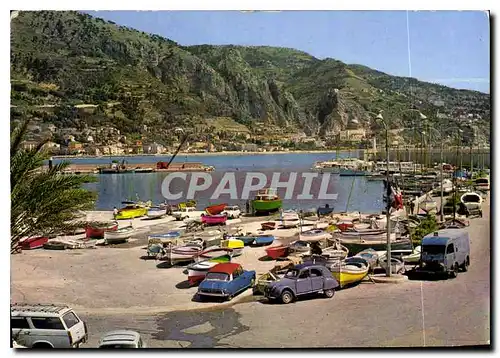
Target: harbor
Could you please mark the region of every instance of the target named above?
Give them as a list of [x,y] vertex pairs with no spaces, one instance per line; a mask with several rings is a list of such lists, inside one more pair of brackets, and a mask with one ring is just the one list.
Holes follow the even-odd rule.
[[[71,306],[89,322],[90,332],[88,345],[95,346],[100,335],[116,326],[129,327],[141,332],[149,347],[257,347],[276,348],[281,346],[282,338],[292,335],[305,317],[318,321],[318,331],[314,340],[297,338],[295,345],[312,347],[331,346],[348,347],[375,342],[381,346],[422,345],[423,338],[431,346],[460,339],[468,332],[465,328],[455,330],[452,337],[446,336],[442,329],[444,321],[485,325],[480,315],[489,313],[488,293],[489,289],[489,260],[474,259],[468,272],[460,275],[458,281],[450,280],[442,282],[411,280],[401,285],[374,284],[367,276],[358,285],[338,291],[333,301],[306,299],[296,303],[295,313],[287,325],[280,329],[278,334],[268,334],[270,329],[274,330],[288,310],[285,305],[267,305],[264,298],[248,290],[228,302],[221,301],[197,302],[192,300],[198,288],[189,286],[186,282],[185,266],[171,267],[159,261],[145,259],[148,237],[157,233],[180,229],[185,223],[166,217],[157,221],[133,218],[132,225],[142,232],[125,244],[99,247],[94,249],[52,250],[30,250],[12,257],[12,299],[17,300],[63,302]],[[471,220],[466,230],[471,234],[471,257],[487,257],[489,250],[489,196],[483,205],[484,217]],[[266,255],[266,247],[245,247],[241,256],[232,259],[248,270],[255,270],[258,276],[270,270],[277,264],[274,260],[262,260]],[[367,323],[366,311],[375,310],[381,315],[398,319],[388,320],[387,331],[373,331],[370,335],[360,336],[351,327]],[[278,218],[274,216],[256,219],[243,216],[226,225],[228,231],[239,226],[244,231],[259,231],[263,222]],[[212,327],[223,325],[234,316],[245,328],[245,332],[229,331],[226,339],[223,334],[213,336]],[[421,310],[420,293],[423,284],[426,317],[425,330],[435,332],[424,337],[422,330],[415,327],[415,310]],[[273,234],[286,240],[297,235],[299,228],[273,230]],[[87,214],[89,220],[112,220],[113,212],[92,212]],[[485,342],[488,333],[480,329],[467,334],[470,340]],[[332,314],[338,323],[350,321],[349,325],[330,325],[329,320],[320,319]],[[458,314],[439,319],[438,313],[455,308]],[[179,329],[169,318],[177,316],[187,318]],[[334,220],[333,216],[321,224],[302,226],[304,231],[325,225]],[[194,314],[201,318],[190,325],[188,317]],[[460,308],[468,303],[476,309],[464,311]],[[180,330],[191,328],[194,333],[175,334]],[[204,313],[207,308],[221,309],[213,314]],[[406,331],[411,328],[413,334],[402,336],[397,332]],[[275,324],[261,326],[272,317]],[[395,304],[389,306],[384,303],[387,298]],[[452,298],[441,301],[442,294]],[[204,331],[199,325],[210,327]],[[208,341],[200,337],[211,337]],[[119,225],[129,225],[128,221]]]

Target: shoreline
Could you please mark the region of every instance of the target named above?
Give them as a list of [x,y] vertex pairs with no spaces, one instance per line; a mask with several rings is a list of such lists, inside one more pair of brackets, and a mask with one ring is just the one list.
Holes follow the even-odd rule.
[[[371,147],[362,149],[339,149],[338,151],[334,149],[330,150],[313,150],[275,151],[260,152],[256,151],[232,151],[210,152],[193,153],[179,152],[176,157],[198,157],[221,156],[246,156],[269,155],[300,154],[326,154],[331,153],[333,156],[336,152],[343,153],[355,153],[363,151],[372,151]],[[94,155],[54,155],[50,157],[53,159],[89,159],[112,158],[123,158],[146,157],[171,157],[173,153],[164,153],[162,154],[128,154],[106,155],[102,155],[98,156]],[[409,149],[398,149],[392,148],[391,152],[405,152]],[[475,152],[484,150],[490,152],[491,148],[474,148]],[[420,150],[417,148],[410,149],[413,152]],[[453,151],[453,147],[450,147],[450,151]],[[440,152],[437,149],[432,152]],[[378,152],[383,152],[381,148]]]
[[[215,152],[191,153],[187,153],[179,152],[176,157],[191,156],[237,156],[260,155],[271,155],[294,154],[319,154],[336,153],[336,150],[325,150],[321,151],[287,151],[253,152],[237,152],[233,151]],[[96,155],[62,155],[52,156],[53,159],[77,159],[81,158],[83,159],[90,158],[88,159],[109,158],[132,157],[165,157],[172,156],[172,153],[166,153],[162,154],[130,154],[108,155],[94,156]],[[341,149],[337,152],[355,152],[363,149],[349,150]]]

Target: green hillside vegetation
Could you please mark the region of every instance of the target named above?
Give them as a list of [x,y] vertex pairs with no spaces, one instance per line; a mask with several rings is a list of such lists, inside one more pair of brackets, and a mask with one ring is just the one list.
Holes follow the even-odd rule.
[[[446,135],[451,135],[459,114],[478,116],[476,138],[487,143],[490,135],[490,96],[479,92],[454,89],[413,79],[393,76],[359,65],[349,65],[333,59],[320,60],[304,52],[292,49],[261,46],[183,46],[157,35],[152,35],[73,11],[22,11],[11,23],[11,120],[27,117],[39,118],[60,128],[111,125],[128,135],[151,138],[168,138],[175,127],[194,128],[201,138],[215,132],[236,131],[252,133],[258,128],[274,128],[289,133],[303,132],[312,137],[329,138],[348,128],[378,129],[381,125],[374,122],[374,118],[381,109],[391,129],[421,125],[416,112],[407,109],[419,109],[427,115],[431,124],[445,129]],[[449,116],[438,123],[437,112]],[[93,105],[84,110],[73,106],[82,104]],[[404,131],[406,137],[416,136],[415,131]],[[435,101],[443,101],[445,105],[437,107]]]

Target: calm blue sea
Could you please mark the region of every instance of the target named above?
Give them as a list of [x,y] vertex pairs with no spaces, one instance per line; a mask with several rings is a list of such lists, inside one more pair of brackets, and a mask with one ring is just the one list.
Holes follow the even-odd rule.
[[[382,195],[383,183],[375,181],[368,181],[362,177],[341,177],[332,175],[327,193],[334,193],[338,194],[337,200],[317,200],[321,179],[321,175],[313,182],[311,193],[315,197],[311,200],[296,200],[296,194],[301,194],[303,181],[300,173],[311,172],[311,168],[315,161],[330,159],[336,157],[334,153],[301,153],[249,155],[244,154],[226,155],[201,155],[177,156],[174,162],[201,162],[206,165],[215,166],[215,171],[212,175],[212,189],[195,196],[200,209],[209,205],[223,202],[230,204],[245,206],[245,200],[231,200],[228,195],[221,195],[219,200],[211,200],[210,197],[223,174],[227,172],[235,172],[239,196],[243,185],[245,172],[263,172],[268,176],[270,184],[272,173],[281,172],[280,181],[286,181],[290,172],[299,172],[292,199],[283,201],[284,209],[301,209],[305,210],[314,209],[327,203],[338,211],[350,211],[379,212],[383,208]],[[136,194],[142,200],[151,200],[155,203],[163,202],[166,198],[162,196],[161,185],[168,173],[145,173],[141,174],[117,174],[97,175],[98,181],[87,186],[90,190],[96,191],[98,195],[95,210],[112,210],[115,206],[119,208],[123,200],[136,198]],[[138,156],[134,157],[116,157],[80,158],[70,159],[74,163],[104,165],[108,164],[113,160],[126,160],[129,164],[161,161],[168,161],[171,157],[149,156]],[[178,178],[172,182],[171,192],[187,191],[187,184]],[[283,199],[286,190],[281,188],[278,192]],[[349,153],[340,153],[339,157],[348,157]],[[354,157],[358,154],[354,151],[350,154]],[[171,203],[185,201],[181,199]],[[54,160],[55,164],[61,160]]]

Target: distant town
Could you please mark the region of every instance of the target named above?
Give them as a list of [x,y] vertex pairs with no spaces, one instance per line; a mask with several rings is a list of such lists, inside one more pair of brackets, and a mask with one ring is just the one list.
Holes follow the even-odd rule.
[[[219,129],[212,128],[214,132],[207,135],[207,131],[195,131],[189,136],[189,140],[182,146],[181,152],[186,153],[245,152],[274,152],[347,149],[360,149],[373,148],[376,143],[376,133],[361,127],[355,123],[350,123],[346,129],[332,135],[327,139],[318,139],[299,132],[291,133],[281,127],[269,125],[255,126],[252,130],[238,131],[233,128]],[[111,155],[137,155],[144,154],[159,155],[175,152],[180,144],[179,139],[173,132],[170,136],[166,130],[164,140],[151,140],[151,132],[145,128],[144,134],[129,136],[124,134],[116,128],[110,125],[81,128],[72,127],[60,128],[53,124],[45,122],[40,119],[33,119],[30,123],[28,130],[28,137],[23,143],[23,147],[27,149],[35,148],[41,140],[50,139],[44,146],[53,155],[88,155],[92,156]],[[389,131],[391,146],[403,149],[418,146],[405,141],[402,136],[403,129],[394,129]],[[470,114],[459,114],[457,121],[469,120],[476,121],[481,119],[478,115]],[[444,118],[446,114],[439,114]]]

